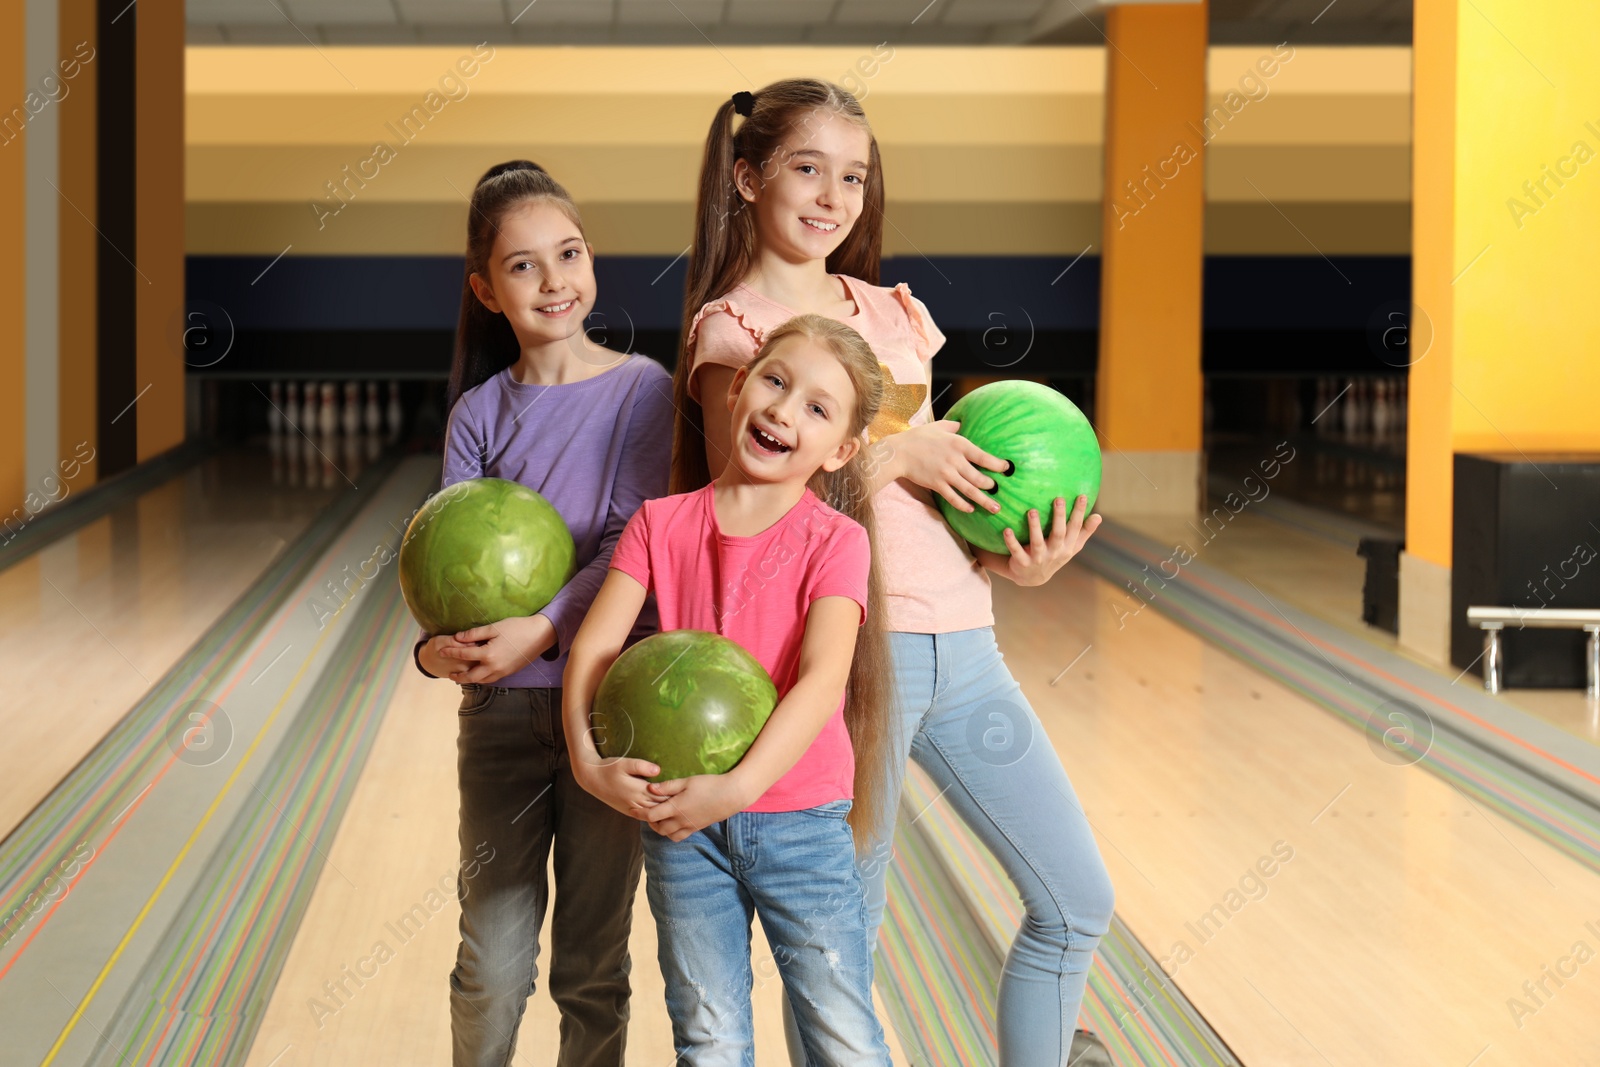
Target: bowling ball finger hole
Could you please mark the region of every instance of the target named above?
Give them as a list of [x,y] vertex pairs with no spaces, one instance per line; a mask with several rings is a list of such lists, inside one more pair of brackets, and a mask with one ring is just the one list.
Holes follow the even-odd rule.
[[[1003,476],[1008,477],[1014,473],[1016,468],[1014,462],[1008,460],[1006,468],[998,473]],[[991,494],[997,493],[999,488],[1000,483],[991,476],[991,480],[995,481],[994,485],[984,490]]]

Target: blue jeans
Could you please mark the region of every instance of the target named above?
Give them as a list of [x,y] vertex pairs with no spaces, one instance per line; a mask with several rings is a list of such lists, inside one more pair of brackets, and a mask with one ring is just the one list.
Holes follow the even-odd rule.
[[871,998],[872,962],[861,876],[856,866],[854,838],[846,819],[852,801],[842,800],[814,808],[787,812],[739,812],[676,843],[641,825],[647,893],[658,931],[658,951],[678,1061],[686,1067],[753,1066],[751,918],[759,915],[796,1020],[804,1063],[815,1065],[892,1065]]
[[[940,792],[938,803],[949,803],[1006,870],[1021,898],[1026,913],[1002,968],[997,1007],[998,1061],[1001,1067],[1058,1067],[1066,1061],[1094,951],[1109,927],[1114,893],[1087,819],[1049,739],[998,650],[991,627],[941,634],[890,633],[899,721],[898,748],[891,752],[886,811],[861,857],[869,931],[875,945],[885,905],[885,877],[907,756],[926,771]],[[800,1064],[791,1039],[791,1061]]]

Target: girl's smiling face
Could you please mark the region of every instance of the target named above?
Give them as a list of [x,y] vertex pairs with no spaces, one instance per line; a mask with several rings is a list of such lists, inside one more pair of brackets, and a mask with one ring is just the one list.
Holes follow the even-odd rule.
[[759,170],[744,159],[735,162],[734,179],[742,198],[751,205],[761,245],[794,262],[825,258],[841,245],[863,210],[865,183],[869,178],[870,137],[865,129],[844,115],[828,110],[814,110],[796,124],[770,159],[761,162]]
[[580,332],[595,300],[597,291],[591,249],[576,226],[556,204],[547,200],[533,200],[504,214],[482,273],[474,272],[469,279],[476,296],[489,310],[504,314],[524,349],[567,339]]
[[737,372],[728,392],[733,460],[751,481],[772,482],[794,479],[806,480],[818,469],[832,471],[844,465],[860,446],[860,439],[851,433],[856,401],[853,382],[836,355],[800,334],[783,339],[768,357]]

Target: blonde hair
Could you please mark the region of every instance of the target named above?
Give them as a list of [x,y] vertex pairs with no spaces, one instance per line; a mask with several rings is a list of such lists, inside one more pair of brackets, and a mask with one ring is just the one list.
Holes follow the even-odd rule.
[[[866,620],[859,630],[847,684],[844,718],[855,756],[854,803],[849,818],[859,849],[868,844],[868,835],[885,813],[881,807],[892,800],[886,796],[885,766],[894,723],[890,714],[892,673],[876,547],[876,527],[863,446],[838,470],[817,470],[807,485],[821,501],[863,526],[873,547],[868,575]],[[861,439],[880,408],[884,392],[884,379],[878,359],[865,339],[850,326],[822,315],[808,313],[793,317],[772,330],[747,368],[749,375],[788,338],[800,337],[834,355],[854,386],[855,402],[849,426],[849,436]]]

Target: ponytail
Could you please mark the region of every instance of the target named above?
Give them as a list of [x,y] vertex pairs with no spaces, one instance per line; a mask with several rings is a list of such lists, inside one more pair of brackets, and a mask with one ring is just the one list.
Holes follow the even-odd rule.
[[[885,805],[891,803],[885,771],[894,728],[892,673],[885,618],[884,597],[878,566],[877,531],[864,446],[839,468],[831,472],[818,469],[807,485],[822,502],[864,527],[872,547],[867,586],[866,620],[859,629],[847,684],[844,717],[855,758],[854,801],[849,818],[859,848],[867,844],[872,830],[881,823]],[[749,365],[751,369],[771,355],[780,341],[797,334],[832,353],[849,376],[856,393],[850,434],[861,440],[880,408],[885,387],[882,369],[869,344],[852,327],[821,315],[803,313],[775,327]]]
[[849,674],[844,719],[855,757],[854,800],[850,820],[860,847],[885,813],[881,808],[891,802],[886,773],[887,750],[897,723],[893,716],[892,666],[885,623],[885,602],[879,568],[877,530],[864,449],[860,450],[843,466],[832,472],[818,472],[809,483],[814,493],[827,504],[864,527],[872,548],[867,589],[867,617],[859,632]]

